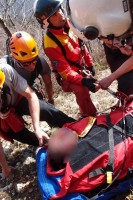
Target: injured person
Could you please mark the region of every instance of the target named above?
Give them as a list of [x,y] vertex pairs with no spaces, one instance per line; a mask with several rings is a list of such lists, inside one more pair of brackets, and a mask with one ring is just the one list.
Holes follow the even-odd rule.
[[76,122],[65,124],[63,128],[56,130],[52,135],[49,141],[48,146],[46,162],[46,174],[53,178],[57,177],[56,181],[60,188],[56,195],[51,199],[56,199],[64,197],[68,194],[80,192],[81,193],[92,192],[102,186],[107,186],[108,184],[112,184],[115,180],[119,181],[128,176],[129,170],[133,169],[133,159],[132,155],[133,149],[133,118],[132,114],[133,110],[133,102],[130,102],[125,109],[119,108],[107,115],[101,115],[96,118],[88,117]]
[[53,166],[55,170],[59,170],[65,167],[66,163],[69,161],[69,157],[72,151],[76,148],[78,141],[78,136],[76,132],[71,130],[72,129],[66,128],[65,127],[57,130],[53,133],[49,141],[48,146],[48,153],[49,159],[51,166]]

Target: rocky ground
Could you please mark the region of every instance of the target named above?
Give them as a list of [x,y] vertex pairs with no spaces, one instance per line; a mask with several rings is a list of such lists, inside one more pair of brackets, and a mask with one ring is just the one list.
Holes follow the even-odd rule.
[[[5,152],[7,156],[8,162],[15,168],[14,173],[14,175],[8,179],[2,179],[2,177],[0,177],[0,200],[40,200],[41,198],[37,182],[36,161],[36,148],[16,142],[13,145],[8,142],[3,141],[3,144]],[[78,112],[78,107],[76,104],[74,95],[67,93],[63,93],[60,88],[57,84],[54,84],[55,86],[54,90],[55,92],[54,96],[55,100],[55,106],[69,115],[77,119],[78,119],[79,115]],[[94,103],[99,111],[105,110],[107,108],[115,104],[117,100],[111,96],[108,92],[102,91],[100,91],[95,94],[92,94],[92,98]],[[101,72],[98,71],[98,78],[101,78],[106,76],[109,72],[109,70],[105,70]],[[118,197],[117,200],[125,200],[123,199],[129,200],[133,199],[132,193],[130,196]],[[42,129],[47,128],[49,128],[47,124],[45,123],[41,123]],[[110,87],[114,90],[116,90],[116,83],[112,83],[114,84]],[[29,118],[26,118],[30,124],[31,122]]]

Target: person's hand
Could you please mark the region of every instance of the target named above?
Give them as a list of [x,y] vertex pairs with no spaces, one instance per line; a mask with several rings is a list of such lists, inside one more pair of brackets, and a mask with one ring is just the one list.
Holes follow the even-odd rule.
[[105,90],[111,85],[113,81],[111,77],[112,76],[107,76],[109,77],[106,77],[99,81],[99,85],[101,86],[101,89]]
[[124,55],[131,56],[133,54],[132,47],[128,45],[125,46],[120,48],[121,53],[126,54]]
[[7,178],[13,174],[14,168],[11,166],[7,166],[3,168],[2,169],[2,176],[3,178]]
[[42,146],[45,140],[46,143],[49,139],[49,136],[44,132],[40,129],[42,128],[38,128],[35,133],[38,139],[40,147],[41,146]]
[[95,93],[96,91],[95,86],[96,88],[96,82],[97,80],[93,78],[83,78],[82,80],[82,84],[88,88],[91,92]]
[[122,45],[122,42],[115,38],[113,42],[113,46],[118,47],[116,48],[120,48],[118,49],[122,52],[121,53],[126,55],[129,56],[133,55],[132,47],[129,45],[128,44]]

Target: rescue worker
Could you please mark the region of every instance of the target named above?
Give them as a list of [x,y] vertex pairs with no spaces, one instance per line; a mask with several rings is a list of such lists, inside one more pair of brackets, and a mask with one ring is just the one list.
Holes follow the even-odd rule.
[[[4,70],[8,70],[5,68],[9,68],[9,64],[13,66],[11,67],[15,69],[15,71],[12,68],[9,73],[9,77],[13,70],[14,74],[18,73],[25,81],[25,87],[26,87],[27,84],[30,88],[29,90],[34,94],[32,90],[31,89],[32,84],[33,85],[34,81],[39,74],[41,75],[44,81],[46,86],[49,99],[49,101],[53,101],[53,96],[51,79],[49,66],[46,62],[42,57],[38,55],[38,50],[37,45],[35,41],[32,36],[25,32],[16,32],[11,37],[9,46],[13,59],[12,63],[8,63],[7,59],[9,57],[5,57],[0,60],[0,65],[4,67],[3,71]],[[52,104],[46,103],[45,100],[39,100],[40,114],[40,120],[42,121],[46,121],[50,126],[55,127],[61,127],[67,122],[72,121],[76,121],[65,114],[59,110],[55,108]],[[17,113],[21,116],[25,115],[29,115],[30,113],[27,99],[22,97],[17,106]],[[22,91],[26,89],[26,88],[21,88]],[[17,94],[21,91],[16,90]],[[16,88],[18,83],[20,82],[16,82]],[[33,106],[33,111],[30,112],[34,112],[34,108]],[[11,79],[13,78],[12,76]]]
[[51,0],[53,1],[47,0],[46,1],[40,0],[36,0],[34,7],[35,11],[35,16],[43,28],[47,29],[46,33],[44,36],[44,50],[46,54],[50,60],[53,68],[57,73],[61,80],[60,81],[63,91],[68,92],[72,92],[75,94],[77,103],[79,106],[80,112],[82,116],[91,115],[93,116],[96,115],[96,109],[90,97],[89,90],[95,93],[95,79],[87,77],[88,73],[82,72],[86,70],[94,76],[95,74],[95,69],[93,66],[92,60],[89,53],[81,40],[78,39],[70,29],[69,25],[62,8],[61,5],[63,1],[61,0]]
[[[39,123],[39,118],[40,110],[39,101],[37,97],[37,96],[28,85],[26,80],[19,75],[10,65],[6,64],[0,64],[0,69],[2,70],[5,75],[6,79],[4,84],[1,90],[0,101],[0,136],[10,141],[13,141],[13,139],[17,140],[21,142],[36,146],[41,145],[42,145],[43,141],[43,140],[47,140],[49,139],[48,135],[41,130]],[[22,120],[21,115],[17,113],[17,103],[19,106],[19,102],[21,98],[21,96],[26,98],[28,102],[29,110],[32,119],[35,135],[29,131],[25,127],[24,121]]]
[[[6,159],[2,145],[1,140],[0,143],[0,165],[2,169],[2,176],[5,178],[11,175],[13,170],[13,167],[9,166],[6,160]],[[0,96],[1,94],[2,88],[5,81],[5,75],[0,69]],[[0,99],[1,101],[1,97]]]
[[[15,139],[21,142],[36,146],[42,145],[44,140],[48,140],[49,139],[48,135],[41,130],[39,123],[40,120],[45,121],[51,126],[62,127],[63,124],[69,121],[76,121],[69,117],[60,111],[55,108],[52,104],[47,103],[43,100],[39,100],[37,96],[34,92],[29,85],[31,85],[31,77],[33,80],[33,72],[37,77],[37,71],[35,70],[39,61],[37,45],[33,38],[27,33],[23,32],[18,32],[13,34],[10,41],[10,48],[13,58],[14,63],[14,67],[6,63],[6,58],[0,59],[0,68],[4,73],[6,77],[5,83],[3,87],[1,92],[0,105],[0,125],[1,123],[0,130],[1,136],[5,139],[12,141]],[[32,119],[34,130],[34,134],[26,128],[22,118],[23,115],[30,115]],[[48,66],[43,59],[42,70],[40,73],[42,76],[49,75],[49,71]]]
[[[65,1],[66,3],[67,14],[70,20],[70,25],[72,29],[79,37],[85,41],[92,40],[98,38],[104,40],[106,44],[105,49],[107,60],[111,69],[113,73],[105,78],[99,81],[99,83],[102,89],[107,89],[114,80],[118,79],[118,89],[119,89],[127,94],[133,93],[132,81],[131,78],[133,71],[133,59],[132,42],[128,45],[128,38],[130,37],[132,41],[133,34],[132,28],[133,20],[133,6],[132,1],[125,1],[117,0],[117,3],[115,0],[109,1],[111,0],[103,0],[99,1],[95,0],[93,2],[90,0],[82,0],[84,1],[76,0],[71,0],[69,1]],[[113,50],[111,49],[113,46]]]
[[[1,63],[0,65],[0,69],[3,68],[3,71],[0,70],[0,136],[9,141],[13,141],[13,139],[15,139],[21,142],[22,142],[37,146],[38,146],[40,142],[40,146],[44,138],[46,140],[50,138],[46,134],[41,131],[39,124],[39,103],[37,97],[34,92],[33,94],[32,94],[28,85],[25,89],[26,83],[25,85],[26,80],[22,81],[23,78],[20,77],[14,69],[13,70],[9,64],[6,68],[1,66]],[[36,132],[36,136],[25,128],[22,119],[18,118],[17,119],[13,109],[13,108],[7,111],[8,110],[2,110],[5,109],[5,106],[7,100],[10,106],[11,106],[17,97],[13,88],[14,88],[20,92],[18,93],[22,93],[21,87],[24,90],[23,95],[27,96],[27,100],[28,98],[31,110],[33,111],[33,106],[36,110],[34,111],[37,112],[38,116],[33,112],[33,115],[31,115],[33,120],[34,126],[34,128]],[[0,143],[0,165],[2,168],[2,174],[3,178],[5,178],[9,176],[13,173],[13,167],[8,165],[1,142]],[[4,90],[8,90],[8,91],[7,95]],[[6,95],[7,96],[3,98],[2,97]],[[4,63],[3,66],[5,65]],[[5,76],[6,73],[6,78]]]
[[[38,55],[38,48],[36,43],[32,37],[27,33],[23,31],[19,32],[17,32],[12,35],[9,46],[13,59],[9,56],[6,56],[4,57],[6,61],[4,62],[10,62],[7,64],[12,64],[15,69],[25,78],[27,79],[29,85],[32,86],[36,77],[40,74],[41,75],[44,82],[48,98],[48,102],[53,103],[54,103],[53,96],[53,90],[51,78],[51,71],[49,66],[46,61],[42,56]],[[31,53],[32,50],[32,55]]]
[[[2,169],[2,175],[3,177],[7,177],[11,175],[13,168],[10,166],[8,164],[6,160],[6,159],[3,149],[1,142],[0,140],[0,165]],[[5,75],[0,69],[0,93],[1,95],[2,88],[5,81]]]

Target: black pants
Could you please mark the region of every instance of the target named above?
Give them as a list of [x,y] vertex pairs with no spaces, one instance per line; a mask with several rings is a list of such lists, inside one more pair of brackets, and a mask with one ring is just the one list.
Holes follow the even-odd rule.
[[[52,127],[61,127],[66,123],[73,122],[76,120],[72,118],[67,116],[67,115],[62,112],[54,107],[53,105],[45,102],[46,101],[39,100],[40,106],[40,121],[45,121]],[[12,131],[8,132],[7,135],[7,136],[20,142],[35,146],[37,146],[39,145],[38,140],[33,132],[32,132],[25,128],[21,132],[17,133],[15,133]],[[19,103],[16,108],[16,113],[20,116],[26,115],[30,115],[28,104],[28,101],[24,98],[22,98],[22,99]]]

